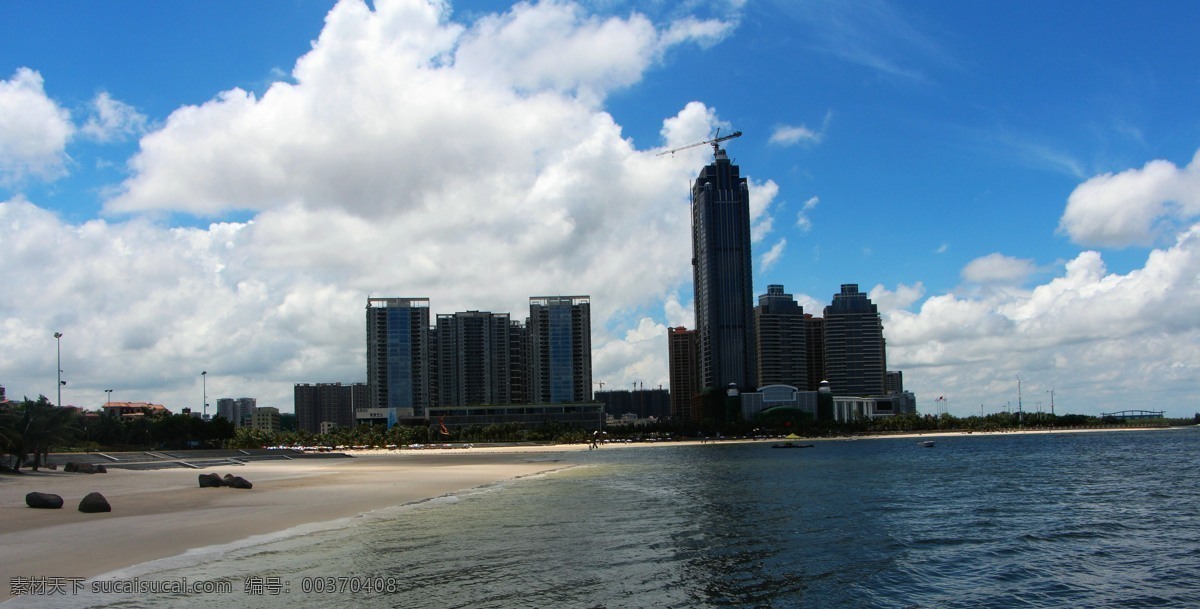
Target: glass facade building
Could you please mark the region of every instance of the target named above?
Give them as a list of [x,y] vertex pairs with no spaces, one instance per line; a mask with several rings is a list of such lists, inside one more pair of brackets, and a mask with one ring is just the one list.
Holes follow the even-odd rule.
[[399,419],[426,418],[429,404],[430,388],[429,336],[430,318],[429,300],[425,298],[368,298],[366,321],[367,325],[367,352],[369,399],[368,407],[389,409],[389,427]]
[[585,402],[592,399],[591,390],[590,298],[586,296],[541,296],[530,298],[530,314],[527,325],[530,347],[530,390],[533,403]]
[[731,384],[743,390],[753,390],[757,384],[756,346],[754,322],[748,181],[740,175],[740,167],[732,164],[724,150],[717,149],[713,163],[702,169],[692,188],[692,230],[695,324],[698,340],[698,362],[701,387],[723,390]]

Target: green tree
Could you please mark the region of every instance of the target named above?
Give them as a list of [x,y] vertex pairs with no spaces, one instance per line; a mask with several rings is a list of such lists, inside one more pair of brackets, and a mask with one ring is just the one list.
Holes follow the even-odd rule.
[[228,441],[231,448],[260,448],[275,445],[275,439],[272,433],[263,429],[256,429],[248,427],[241,427],[236,429],[232,439]]
[[44,463],[52,447],[63,447],[71,445],[78,437],[80,429],[78,423],[76,410],[56,407],[43,395],[36,401],[25,399],[16,409],[16,429],[17,435],[12,454],[16,457],[12,471],[19,471],[20,466],[32,455],[32,468],[34,472]]

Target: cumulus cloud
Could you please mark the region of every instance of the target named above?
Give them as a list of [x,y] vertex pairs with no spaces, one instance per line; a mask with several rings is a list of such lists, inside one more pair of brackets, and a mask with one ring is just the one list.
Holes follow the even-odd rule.
[[1059,231],[1067,234],[1074,242],[1084,245],[1115,247],[1138,245],[1151,245],[1174,234],[1179,227],[1200,216],[1200,151],[1186,167],[1181,168],[1166,160],[1151,161],[1139,169],[1130,169],[1116,174],[1108,173],[1091,178],[1076,188],[1069,197],[1067,206],[1060,220]]
[[882,313],[909,308],[925,295],[925,287],[921,281],[911,286],[901,284],[897,286],[896,290],[888,290],[884,285],[877,285],[869,291],[869,297]]
[[100,92],[92,102],[92,113],[81,129],[82,133],[91,139],[101,142],[123,141],[143,134],[147,128],[148,120],[146,116],[138,112],[134,107],[113,98],[106,92]]
[[[296,62],[292,83],[276,82],[260,98],[240,89],[227,90],[208,102],[175,110],[162,128],[146,136],[131,163],[134,173],[118,196],[107,202],[109,212],[131,212],[166,209],[211,216],[230,210],[266,210],[294,202],[307,209],[334,208],[369,217],[482,207],[510,209],[536,189],[547,165],[567,165],[614,144],[623,146],[619,127],[597,106],[611,90],[636,82],[653,63],[664,44],[661,33],[642,15],[600,20],[582,15],[576,5],[561,3],[518,4],[505,14],[484,17],[470,27],[448,21],[448,7],[440,3],[406,0],[377,3],[375,11],[358,1],[347,0],[334,7],[312,51]],[[603,165],[617,165],[615,156]]]
[[630,329],[618,339],[609,341],[593,351],[593,379],[597,382],[604,381],[606,389],[617,390],[628,387],[627,383],[637,381],[651,387],[670,384],[665,354],[667,350],[667,327],[644,316],[634,328]]
[[[1061,402],[1074,392],[1100,396],[1101,402],[1076,403],[1072,411],[1094,413],[1137,405],[1152,406],[1167,395],[1184,395],[1200,369],[1200,282],[1200,227],[1199,223],[1179,232],[1172,246],[1151,251],[1142,267],[1123,274],[1109,272],[1099,252],[1084,251],[1067,263],[1059,276],[1030,290],[989,291],[983,296],[963,297],[947,294],[927,298],[917,313],[895,309],[884,316],[890,366],[914,370],[905,379],[914,379],[926,393],[951,394],[975,408],[980,404],[993,411],[1016,398],[1009,381],[1020,373],[1032,392],[1056,389]],[[1146,394],[1147,384],[1154,384],[1154,394]]]
[[15,184],[27,178],[54,180],[66,174],[67,155],[65,149],[75,130],[70,118],[70,113],[46,95],[41,74],[28,68],[19,68],[9,80],[0,81],[0,184]]
[[1022,283],[1036,270],[1036,266],[1032,260],[1015,258],[998,253],[993,253],[970,261],[963,269],[961,275],[966,281],[981,284],[1001,284],[1016,285]]
[[[1022,290],[1010,286],[1026,282],[1035,269],[1033,261],[995,253],[972,261],[961,272],[966,281],[1011,289],[987,289],[967,295],[942,294],[925,299],[916,313],[901,307],[885,312],[889,366],[911,370],[906,376],[920,394],[952,396],[957,408],[970,413],[1016,407],[1015,376],[1021,375],[1027,395],[1042,396],[1052,389],[1069,411],[1093,414],[1136,407],[1159,409],[1195,392],[1194,381],[1200,371],[1200,252],[1200,223],[1185,224],[1197,215],[1194,194],[1197,164],[1181,169],[1160,160],[1116,174],[1107,174],[1084,181],[1071,195],[1060,227],[1076,240],[1125,245],[1169,237],[1171,244],[1151,250],[1141,266],[1122,274],[1109,271],[1100,251],[1083,251],[1065,263],[1048,282]],[[1087,403],[1071,396],[1087,396]],[[879,291],[884,302],[890,293]],[[1028,410],[1036,398],[1025,401]]]
[[[596,20],[563,3],[524,4],[469,24],[453,23],[441,2],[346,0],[335,6],[311,52],[298,60],[290,82],[274,83],[261,97],[233,88],[202,104],[179,108],[140,140],[129,178],[105,207],[115,220],[72,224],[22,199],[0,204],[5,254],[0,283],[40,286],[26,301],[7,290],[1,310],[0,359],[7,378],[46,378],[46,354],[27,350],[55,331],[64,331],[64,364],[70,383],[63,399],[86,404],[118,378],[141,378],[126,397],[159,400],[173,408],[198,402],[199,370],[208,370],[209,395],[257,395],[263,404],[289,407],[292,382],[364,380],[362,307],[366,296],[429,296],[434,311],[490,310],[524,318],[532,294],[591,294],[597,378],[665,382],[665,325],[625,313],[658,306],[690,280],[687,185],[708,153],[705,146],[670,157],[635,149],[599,103],[610,90],[638,81],[668,44],[709,43],[713,29],[689,24],[652,26],[642,17]],[[721,125],[713,108],[691,102],[663,122],[664,148],[702,140]],[[144,219],[169,211],[219,218],[231,210],[252,210],[251,222],[214,222],[206,228],[169,228]],[[754,186],[763,212],[779,188],[769,181]],[[523,62],[520,72],[507,72],[511,61]],[[682,315],[677,300],[667,317]]]
[[664,306],[667,322],[670,327],[678,327],[682,326],[692,328],[695,326],[695,314],[692,300],[688,301],[687,305],[682,304],[677,294],[672,294],[668,296]]

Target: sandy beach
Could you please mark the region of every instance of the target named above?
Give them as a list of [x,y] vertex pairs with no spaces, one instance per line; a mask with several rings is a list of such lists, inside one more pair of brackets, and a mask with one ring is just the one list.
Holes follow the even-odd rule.
[[[539,447],[537,451],[507,449],[360,453],[351,458],[253,462],[240,466],[140,471],[111,468],[107,474],[69,474],[60,470],[0,476],[0,560],[6,574],[0,590],[0,600],[11,598],[10,577],[88,578],[153,560],[182,554],[190,549],[228,543],[305,524],[330,521],[378,509],[420,501],[513,478],[569,467],[553,447]],[[253,489],[198,488],[198,474],[211,472],[241,476],[253,483]],[[64,501],[63,509],[31,509],[25,505],[25,494],[32,491],[60,494]],[[94,490],[103,494],[112,506],[112,513],[87,514],[77,511],[79,500]]]

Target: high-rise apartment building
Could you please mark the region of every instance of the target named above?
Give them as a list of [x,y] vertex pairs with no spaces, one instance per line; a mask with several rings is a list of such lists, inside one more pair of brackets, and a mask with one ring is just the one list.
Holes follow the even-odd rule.
[[754,327],[751,245],[748,184],[737,165],[733,165],[723,149],[715,149],[714,162],[703,169],[692,187],[692,228],[694,300],[701,386],[723,391],[731,384],[745,390],[753,390],[757,381]]
[[527,404],[532,402],[530,378],[530,367],[529,362],[531,357],[529,335],[526,326],[519,321],[511,320],[509,332],[510,395],[512,404]]
[[256,398],[221,398],[217,400],[217,416],[223,417],[238,427],[247,427],[252,425],[252,417],[256,410]]
[[320,434],[322,427],[353,427],[355,423],[355,408],[363,408],[368,399],[368,385],[363,383],[344,385],[340,383],[321,383],[313,384],[303,383],[294,385],[294,408],[297,418],[297,429]]
[[758,365],[758,387],[776,384],[789,385],[805,391],[809,383],[806,356],[806,322],[803,310],[790,294],[784,292],[784,285],[768,285],[767,294],[759,295],[759,303],[755,310]]
[[223,418],[236,426],[240,423],[234,412],[236,405],[236,400],[232,398],[218,398],[216,401],[216,407],[217,409],[216,416]]
[[697,360],[697,340],[696,331],[681,327],[668,327],[669,374],[670,390],[670,416],[676,420],[689,421],[697,419],[693,410],[693,400],[700,390]]
[[835,295],[831,304],[824,309],[825,362],[826,375],[835,396],[880,396],[885,394],[885,382],[886,362],[882,322],[876,306],[870,300],[866,294],[858,292],[858,284],[842,284],[840,293]]
[[590,298],[586,296],[539,296],[529,298],[530,313],[526,326],[529,338],[530,397],[532,403],[586,402],[592,399],[591,343],[590,336]]
[[487,404],[512,404],[511,387],[512,368],[511,364],[510,317],[507,313],[496,314],[488,312],[469,311],[437,316],[437,406],[461,406]]
[[367,374],[371,408],[387,409],[389,427],[401,419],[426,418],[430,400],[430,311],[428,298],[368,298],[366,313],[367,339]]

